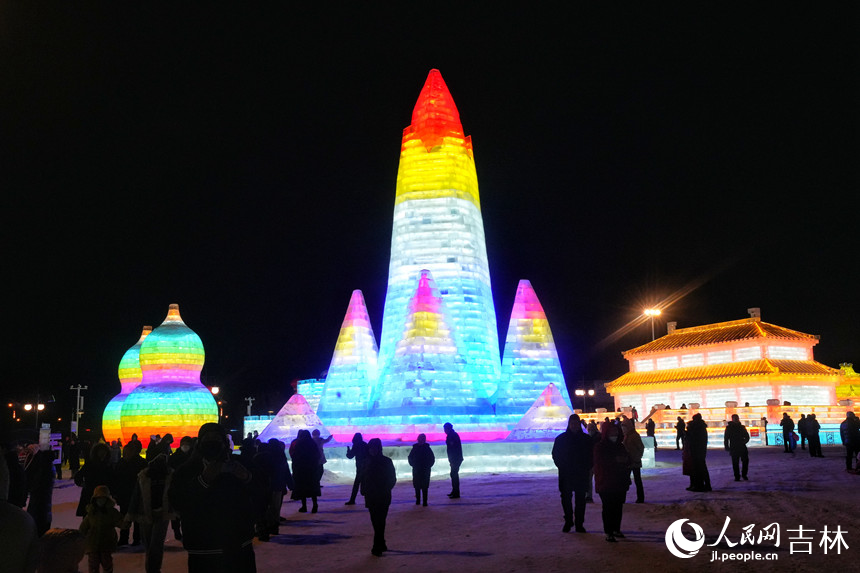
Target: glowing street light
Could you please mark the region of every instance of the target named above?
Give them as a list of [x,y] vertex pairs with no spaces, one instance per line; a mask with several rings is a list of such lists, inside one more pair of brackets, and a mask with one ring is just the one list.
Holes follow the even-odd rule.
[[581,389],[576,389],[574,393],[576,395],[582,397],[583,403],[583,411],[586,411],[586,400],[585,395],[594,397],[595,391],[592,389],[587,390]]
[[220,387],[216,386],[212,386],[210,389],[211,393],[214,395],[218,395],[220,391]]
[[661,310],[656,308],[649,308],[644,310],[644,315],[649,317],[651,323],[652,337],[652,341],[656,340],[655,339],[654,321],[654,317],[661,315]]

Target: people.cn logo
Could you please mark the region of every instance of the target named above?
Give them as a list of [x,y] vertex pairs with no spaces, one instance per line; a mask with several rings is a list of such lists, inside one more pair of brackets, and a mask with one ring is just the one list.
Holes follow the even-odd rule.
[[703,546],[705,542],[703,530],[700,526],[690,521],[688,526],[693,530],[694,536],[692,540],[685,537],[682,531],[682,527],[688,519],[679,519],[671,524],[666,531],[665,540],[668,550],[675,556],[681,558],[693,558]]

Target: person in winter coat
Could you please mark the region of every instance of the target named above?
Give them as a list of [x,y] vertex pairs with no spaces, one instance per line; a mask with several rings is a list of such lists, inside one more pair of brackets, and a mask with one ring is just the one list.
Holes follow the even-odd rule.
[[782,429],[783,438],[785,450],[784,453],[792,453],[792,449],[791,444],[792,438],[791,434],[794,432],[795,424],[787,412],[784,412],[780,425]]
[[373,438],[368,443],[368,461],[362,479],[360,487],[361,493],[365,498],[365,505],[368,509],[374,532],[374,538],[371,553],[375,556],[381,556],[383,552],[388,550],[385,540],[385,530],[387,516],[392,497],[391,492],[396,483],[396,474],[392,460],[382,454],[382,448],[381,439]]
[[[8,502],[7,496],[9,489],[10,475],[5,461],[0,458],[0,557],[0,571],[31,573],[36,571],[39,554],[39,545],[35,522],[32,516],[17,506]],[[3,444],[0,450],[4,452],[8,445]],[[20,466],[16,460],[16,465]]]
[[431,474],[431,469],[435,462],[435,455],[430,446],[426,441],[426,434],[418,434],[417,441],[413,446],[408,456],[408,463],[412,468],[413,482],[416,498],[416,505],[422,504],[422,494],[423,496],[423,506],[426,507]]
[[822,452],[819,431],[820,433],[820,424],[817,420],[816,415],[813,413],[807,417],[806,428],[807,438],[809,442],[809,452],[811,457],[824,457]]
[[280,516],[280,511],[287,488],[291,489],[295,487],[286,454],[286,445],[276,438],[272,438],[266,443],[260,445],[258,451],[253,460],[253,474],[260,490],[257,531],[257,537],[262,541],[267,541],[270,535],[275,535],[279,534]]
[[799,419],[796,425],[797,431],[800,436],[800,441],[801,449],[806,449],[805,443],[807,440],[807,423],[808,419],[805,414],[801,414]]
[[27,511],[33,518],[37,527],[37,534],[41,536],[50,529],[52,518],[52,498],[55,474],[53,466],[54,456],[52,450],[41,450],[39,443],[27,445],[27,454],[24,461],[24,468],[26,475],[26,481],[29,497]]
[[317,446],[319,453],[318,482],[319,482],[324,474],[324,466],[327,461],[324,450],[324,445],[334,438],[330,435],[326,438],[322,438],[319,429],[314,429],[311,434],[314,442]]
[[680,450],[684,443],[686,434],[686,425],[682,417],[677,417],[677,422],[675,426],[676,430],[676,450]]
[[846,450],[846,471],[852,471],[853,464],[855,457],[860,450],[860,421],[852,410],[846,413],[846,418],[840,425],[840,434],[841,440]]
[[168,501],[182,516],[183,536],[182,543],[188,554],[188,573],[251,573],[256,571],[256,561],[253,548],[254,520],[251,473],[231,456],[226,430],[217,423],[206,423],[198,430],[198,441],[191,458],[174,472],[168,492]]
[[355,433],[352,439],[352,447],[347,447],[346,457],[350,459],[355,459],[356,472],[350,498],[344,505],[354,505],[356,502],[356,498],[360,487],[361,475],[367,460],[367,445],[364,441],[361,433]]
[[657,445],[655,433],[656,425],[653,418],[649,418],[646,423],[646,436],[653,438],[655,450],[657,449]]
[[448,495],[449,498],[454,499],[460,498],[460,490],[459,469],[464,459],[461,440],[458,433],[453,428],[452,423],[445,423],[443,427],[446,437],[446,444],[447,456],[450,467],[450,474],[452,486],[452,490]]
[[86,514],[78,530],[85,536],[85,551],[87,555],[90,573],[98,573],[100,567],[107,573],[113,573],[113,562],[112,555],[117,549],[117,535],[116,528],[121,525],[122,519],[120,513],[115,507],[116,503],[111,496],[109,488],[103,484],[94,488],[91,503],[86,506]]
[[74,479],[80,468],[81,447],[76,435],[72,433],[69,438],[69,441],[66,450],[66,455],[72,480]]
[[91,447],[87,460],[82,468],[75,476],[74,483],[82,489],[76,515],[83,518],[86,514],[86,508],[90,501],[97,486],[102,485],[113,487],[114,471],[110,464],[110,451],[108,446],[102,442]]
[[[114,468],[113,493],[121,514],[125,520],[138,479],[138,474],[146,468],[147,464],[141,455],[140,442],[127,444],[124,449],[122,457]],[[141,526],[132,519],[133,524],[132,545],[137,546],[141,541]],[[124,527],[120,532],[118,546],[124,546],[129,544],[129,534],[131,527]]]
[[319,450],[308,430],[299,430],[297,438],[291,446],[290,450],[293,466],[292,474],[295,485],[292,495],[292,499],[301,501],[301,506],[298,511],[303,513],[307,512],[307,499],[311,497],[312,503],[311,513],[318,513],[318,507],[317,499],[321,494],[319,476]]
[[749,459],[747,445],[750,439],[749,434],[745,426],[740,422],[739,415],[733,413],[731,421],[727,424],[724,436],[724,445],[726,450],[730,452],[735,481],[748,480],[748,471]]
[[145,573],[160,573],[163,560],[164,544],[169,523],[178,516],[169,500],[169,492],[172,482],[174,471],[169,465],[167,457],[162,453],[154,458],[137,476],[136,484],[124,522],[124,529],[127,529],[131,522],[138,523],[141,529],[145,551]]
[[604,531],[607,542],[616,542],[619,537],[625,537],[621,530],[621,526],[623,507],[630,484],[630,457],[622,443],[618,426],[612,423],[604,422],[601,426],[601,441],[594,446],[594,464],[595,490],[600,496],[603,507],[602,514]]
[[[191,459],[191,451],[193,447],[194,439],[190,436],[183,436],[180,441],[180,445],[168,458],[168,464],[174,471],[186,462]],[[171,520],[171,526],[175,540],[180,541],[182,540],[181,518],[178,516]]]
[[576,532],[585,532],[584,523],[586,504],[586,496],[590,489],[593,464],[593,453],[594,441],[591,436],[585,433],[578,415],[574,414],[569,417],[567,430],[555,438],[552,451],[552,458],[558,470],[559,489],[564,519],[563,532],[569,532],[573,526]]
[[636,429],[633,420],[625,419],[621,425],[623,436],[622,442],[630,457],[631,463],[630,468],[636,488],[637,495],[635,503],[644,503],[644,489],[641,476],[642,460],[644,453],[644,444]]
[[684,473],[690,476],[690,486],[687,490],[697,492],[708,492],[712,490],[709,474],[706,463],[708,439],[707,425],[702,418],[701,414],[697,413],[687,425],[687,429],[683,453]]

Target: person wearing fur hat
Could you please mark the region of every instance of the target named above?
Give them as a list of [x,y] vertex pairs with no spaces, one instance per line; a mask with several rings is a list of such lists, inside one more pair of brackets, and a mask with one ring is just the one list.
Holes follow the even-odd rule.
[[146,468],[139,472],[128,510],[123,523],[123,529],[129,527],[132,522],[138,523],[141,529],[145,553],[145,573],[157,573],[161,571],[166,535],[170,521],[178,516],[170,504],[168,494],[170,489],[174,471],[169,465],[167,456],[163,453],[155,457]]
[[89,573],[99,573],[100,566],[107,573],[113,573],[113,560],[112,555],[117,549],[117,533],[116,528],[120,526],[122,519],[120,512],[115,508],[116,502],[112,497],[109,488],[104,485],[98,485],[94,489],[90,504],[86,505],[86,514],[79,528],[80,532],[85,536],[85,549],[88,559]]

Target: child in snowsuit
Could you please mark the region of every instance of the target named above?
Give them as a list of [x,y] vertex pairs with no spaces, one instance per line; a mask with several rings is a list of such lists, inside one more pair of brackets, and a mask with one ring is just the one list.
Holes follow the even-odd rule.
[[113,573],[112,553],[117,549],[117,533],[116,528],[120,526],[122,518],[120,512],[115,508],[116,502],[112,499],[108,486],[100,485],[95,488],[91,502],[86,508],[86,514],[78,530],[85,536],[85,550],[88,557],[89,573],[98,573],[101,565],[105,573]]

